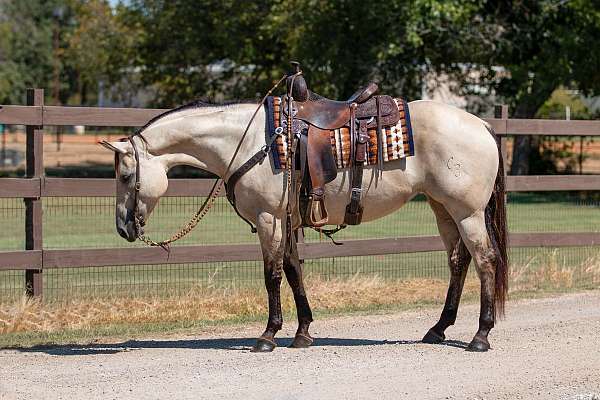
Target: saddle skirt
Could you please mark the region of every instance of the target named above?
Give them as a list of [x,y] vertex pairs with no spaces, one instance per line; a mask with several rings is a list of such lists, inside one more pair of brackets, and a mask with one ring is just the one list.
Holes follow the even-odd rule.
[[[384,144],[383,161],[386,162],[404,158],[414,155],[414,145],[409,111],[406,100],[399,98],[394,99],[400,114],[400,119],[396,125],[390,126],[382,126],[381,138],[378,137],[376,127],[368,129],[369,138],[368,145],[368,153],[364,165],[376,165],[378,161],[377,149],[379,140],[383,140]],[[349,128],[343,127],[335,130],[330,130],[330,136],[332,151],[338,169],[351,168],[350,155],[351,141]],[[275,134],[275,130],[281,126],[285,117],[282,111],[282,97],[272,96],[266,100],[267,118],[267,126],[270,138]],[[275,169],[286,169],[287,142],[283,136],[279,135],[272,144],[271,148]]]

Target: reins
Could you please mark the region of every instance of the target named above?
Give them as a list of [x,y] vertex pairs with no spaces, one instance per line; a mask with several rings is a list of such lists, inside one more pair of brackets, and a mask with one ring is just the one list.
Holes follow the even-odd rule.
[[[284,75],[265,95],[254,112],[246,127],[222,178],[217,178],[209,194],[204,202],[187,224],[178,232],[167,239],[157,242],[145,235],[140,234],[144,221],[140,218],[139,213],[138,193],[141,188],[139,154],[138,150],[133,139],[136,136],[140,136],[144,140],[143,136],[139,133],[129,136],[128,139],[133,148],[136,165],[136,173],[134,191],[134,215],[135,233],[138,239],[150,246],[155,247],[160,247],[167,251],[170,251],[170,244],[182,238],[191,232],[205,216],[212,207],[222,188],[224,181],[231,169],[245,139],[251,125],[259,111],[264,104],[268,96],[286,79],[287,75]],[[267,154],[267,146],[263,146],[260,152]]]

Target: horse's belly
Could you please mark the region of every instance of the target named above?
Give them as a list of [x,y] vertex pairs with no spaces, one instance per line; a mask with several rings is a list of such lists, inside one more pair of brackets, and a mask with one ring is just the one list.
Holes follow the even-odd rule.
[[[372,221],[390,214],[400,208],[416,194],[405,172],[399,169],[385,170],[382,175],[375,167],[364,169],[363,174],[361,201],[363,208],[362,222]],[[344,220],[345,210],[350,200],[351,188],[348,171],[339,171],[337,179],[326,185],[325,192],[326,209],[329,215],[329,224],[334,225],[342,224]]]

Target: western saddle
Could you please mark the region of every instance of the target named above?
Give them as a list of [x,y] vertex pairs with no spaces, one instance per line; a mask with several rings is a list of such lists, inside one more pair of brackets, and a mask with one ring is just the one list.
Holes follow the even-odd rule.
[[[324,202],[324,186],[335,179],[337,175],[337,168],[331,145],[330,131],[346,127],[350,133],[351,197],[345,213],[344,225],[359,225],[362,218],[361,192],[363,168],[368,155],[369,128],[377,128],[377,159],[380,170],[383,163],[383,144],[381,138],[382,126],[395,126],[401,117],[394,99],[387,95],[375,95],[379,86],[372,82],[357,91],[346,101],[338,101],[325,98],[309,90],[298,62],[292,62],[294,69],[287,79],[287,95],[282,98],[282,127],[299,138],[300,153],[299,158],[302,181],[301,211],[304,225],[319,228],[328,223],[328,216]],[[303,173],[308,165],[308,174]],[[291,130],[286,126],[291,122]]]

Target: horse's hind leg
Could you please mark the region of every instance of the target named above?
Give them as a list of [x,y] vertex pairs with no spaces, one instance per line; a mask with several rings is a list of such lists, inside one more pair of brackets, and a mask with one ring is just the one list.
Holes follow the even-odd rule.
[[284,272],[292,290],[296,306],[298,317],[298,329],[295,337],[290,347],[297,348],[304,348],[308,347],[312,344],[313,340],[309,333],[309,325],[313,321],[312,314],[304,287],[302,270],[302,266],[297,256],[292,255],[290,259],[284,259]]
[[271,352],[276,346],[274,336],[281,328],[283,323],[283,319],[281,307],[280,288],[282,278],[283,260],[282,231],[281,220],[276,218],[270,214],[265,213],[261,213],[257,219],[257,231],[259,236],[263,254],[265,286],[267,290],[269,315],[266,329],[252,349],[253,352]]
[[490,347],[487,337],[490,331],[494,327],[495,317],[495,278],[497,263],[497,255],[491,243],[486,227],[484,215],[484,211],[482,210],[460,221],[458,225],[461,236],[470,252],[475,260],[478,275],[481,282],[481,299],[479,325],[479,329],[466,350],[473,351],[487,351]]
[[456,224],[450,215],[441,204],[429,198],[430,207],[433,209],[440,234],[446,248],[448,256],[448,263],[450,271],[450,281],[445,303],[444,307],[439,320],[427,333],[423,338],[423,342],[427,343],[436,344],[442,342],[445,338],[445,330],[455,322],[466,275],[471,258],[471,256],[464,244],[462,240]]

